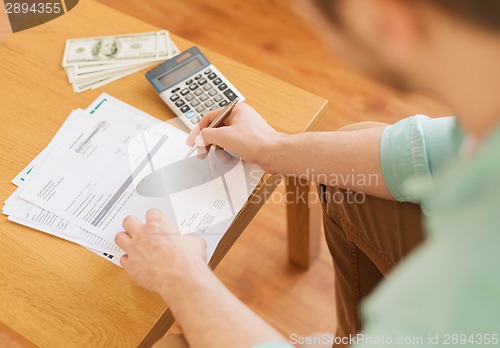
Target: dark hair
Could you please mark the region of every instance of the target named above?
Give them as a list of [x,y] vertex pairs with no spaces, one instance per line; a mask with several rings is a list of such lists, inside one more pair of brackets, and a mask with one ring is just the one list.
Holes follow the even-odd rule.
[[[437,7],[443,11],[477,26],[480,26],[487,29],[500,31],[500,1],[496,0],[412,0],[415,1],[426,1],[432,5]],[[340,24],[340,19],[336,10],[336,7],[339,1],[337,0],[312,0],[324,14],[326,16],[336,24]]]

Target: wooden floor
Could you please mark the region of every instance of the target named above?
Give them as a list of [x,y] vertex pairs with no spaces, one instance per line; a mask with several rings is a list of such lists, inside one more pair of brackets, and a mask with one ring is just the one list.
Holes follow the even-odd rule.
[[[329,99],[330,103],[328,129],[332,130],[350,123],[367,120],[390,122],[418,113],[433,115],[447,114],[448,110],[439,104],[421,96],[401,94],[376,84],[346,68],[327,50],[323,44],[297,17],[289,6],[290,1],[270,0],[191,0],[187,1],[171,0],[144,0],[140,1],[100,0],[100,2],[193,41],[297,86]],[[253,309],[284,333],[310,334],[316,332],[331,332],[335,326],[334,303],[334,280],[330,257],[323,239],[319,260],[306,272],[302,272],[287,264],[285,210],[284,205],[270,203],[263,208],[219,267],[216,272],[228,287]]]

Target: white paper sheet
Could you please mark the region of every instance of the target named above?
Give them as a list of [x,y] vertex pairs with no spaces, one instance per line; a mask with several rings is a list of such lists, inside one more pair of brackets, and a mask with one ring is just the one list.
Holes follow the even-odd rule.
[[[118,265],[119,265],[119,258],[123,255],[123,251],[116,245],[84,230],[53,214],[26,201],[19,198],[19,194],[20,190],[18,189],[5,201],[2,209],[2,213],[9,216],[8,219],[13,222],[44,232],[83,246],[95,253]],[[85,120],[89,115],[87,114],[72,112],[46,148],[27,165],[11,182],[17,186],[20,187],[28,181],[30,176],[33,176],[37,169],[50,154],[53,149],[69,134],[73,133]]]
[[[232,158],[225,158],[213,150],[206,160],[199,159],[194,155],[188,159],[183,158],[189,147],[185,146],[186,133],[104,93],[84,111],[80,110],[73,112],[51,143],[14,181],[22,187],[7,202],[3,212],[11,215],[11,220],[78,243],[97,252],[114,252],[119,255],[113,242],[116,234],[122,230],[121,224],[125,216],[134,215],[142,219],[149,208],[159,208],[171,219],[175,221],[183,232],[199,235],[208,242],[207,252],[209,259],[223,235],[264,173],[258,167]],[[29,180],[24,179],[29,170]],[[82,121],[71,123],[70,119]],[[112,262],[117,263],[118,256]]]

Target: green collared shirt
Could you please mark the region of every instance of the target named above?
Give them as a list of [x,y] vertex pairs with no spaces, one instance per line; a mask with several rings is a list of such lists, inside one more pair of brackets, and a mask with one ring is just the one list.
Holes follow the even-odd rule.
[[[471,347],[481,345],[500,346],[500,128],[493,131],[470,158],[461,155],[460,150],[464,138],[453,119],[433,119],[418,116],[402,121],[386,129],[382,138],[381,157],[385,178],[390,190],[398,200],[420,202],[425,214],[426,240],[417,250],[407,257],[364,304],[363,311],[365,342],[361,342],[360,347],[387,346],[422,347],[458,346]],[[367,344],[371,336],[382,336],[391,337],[394,343]],[[413,172],[407,172],[401,168],[413,168]]]
[[[425,214],[426,240],[402,262],[362,305],[362,312],[364,331],[349,341],[357,347],[449,347],[500,346],[500,128],[493,131],[470,158],[461,155],[460,150],[464,141],[464,137],[453,117],[432,119],[419,115],[401,121],[385,129],[381,143],[381,159],[385,181],[392,194],[400,201],[409,201],[421,204]],[[268,344],[266,348],[283,346]]]

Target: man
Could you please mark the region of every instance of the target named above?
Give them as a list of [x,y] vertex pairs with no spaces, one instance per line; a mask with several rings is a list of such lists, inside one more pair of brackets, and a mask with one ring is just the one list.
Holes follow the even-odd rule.
[[[394,86],[429,94],[453,107],[458,117],[432,120],[423,116],[409,118],[392,125],[340,132],[287,135],[277,133],[249,105],[239,105],[220,129],[204,129],[218,112],[209,113],[200,123],[201,139],[194,130],[187,143],[214,144],[241,154],[243,159],[258,164],[267,171],[289,175],[317,174],[309,178],[319,183],[324,209],[325,230],[336,270],[337,310],[339,326],[334,346],[391,346],[498,345],[500,337],[500,216],[498,212],[500,200],[500,96],[500,2],[493,0],[311,0],[296,3],[329,45],[348,60]],[[136,282],[159,293],[171,308],[191,347],[288,347],[287,340],[235,298],[216,278],[204,263],[204,243],[198,238],[168,235],[174,230],[158,210],[147,213],[145,225],[133,217],[126,218],[123,225],[126,232],[117,235],[116,241],[128,254],[122,258],[122,266]],[[344,189],[363,192],[369,196],[363,204],[336,204],[330,197],[349,192],[329,186],[333,178],[348,177],[354,172],[358,175],[375,175],[382,179],[366,186],[346,179]],[[425,240],[421,244],[420,207],[395,200],[421,204],[425,215]],[[387,279],[380,284],[362,307],[363,328],[359,314],[359,303],[387,274]],[[394,269],[395,265],[418,244],[416,248]],[[364,335],[355,336],[359,329]]]

